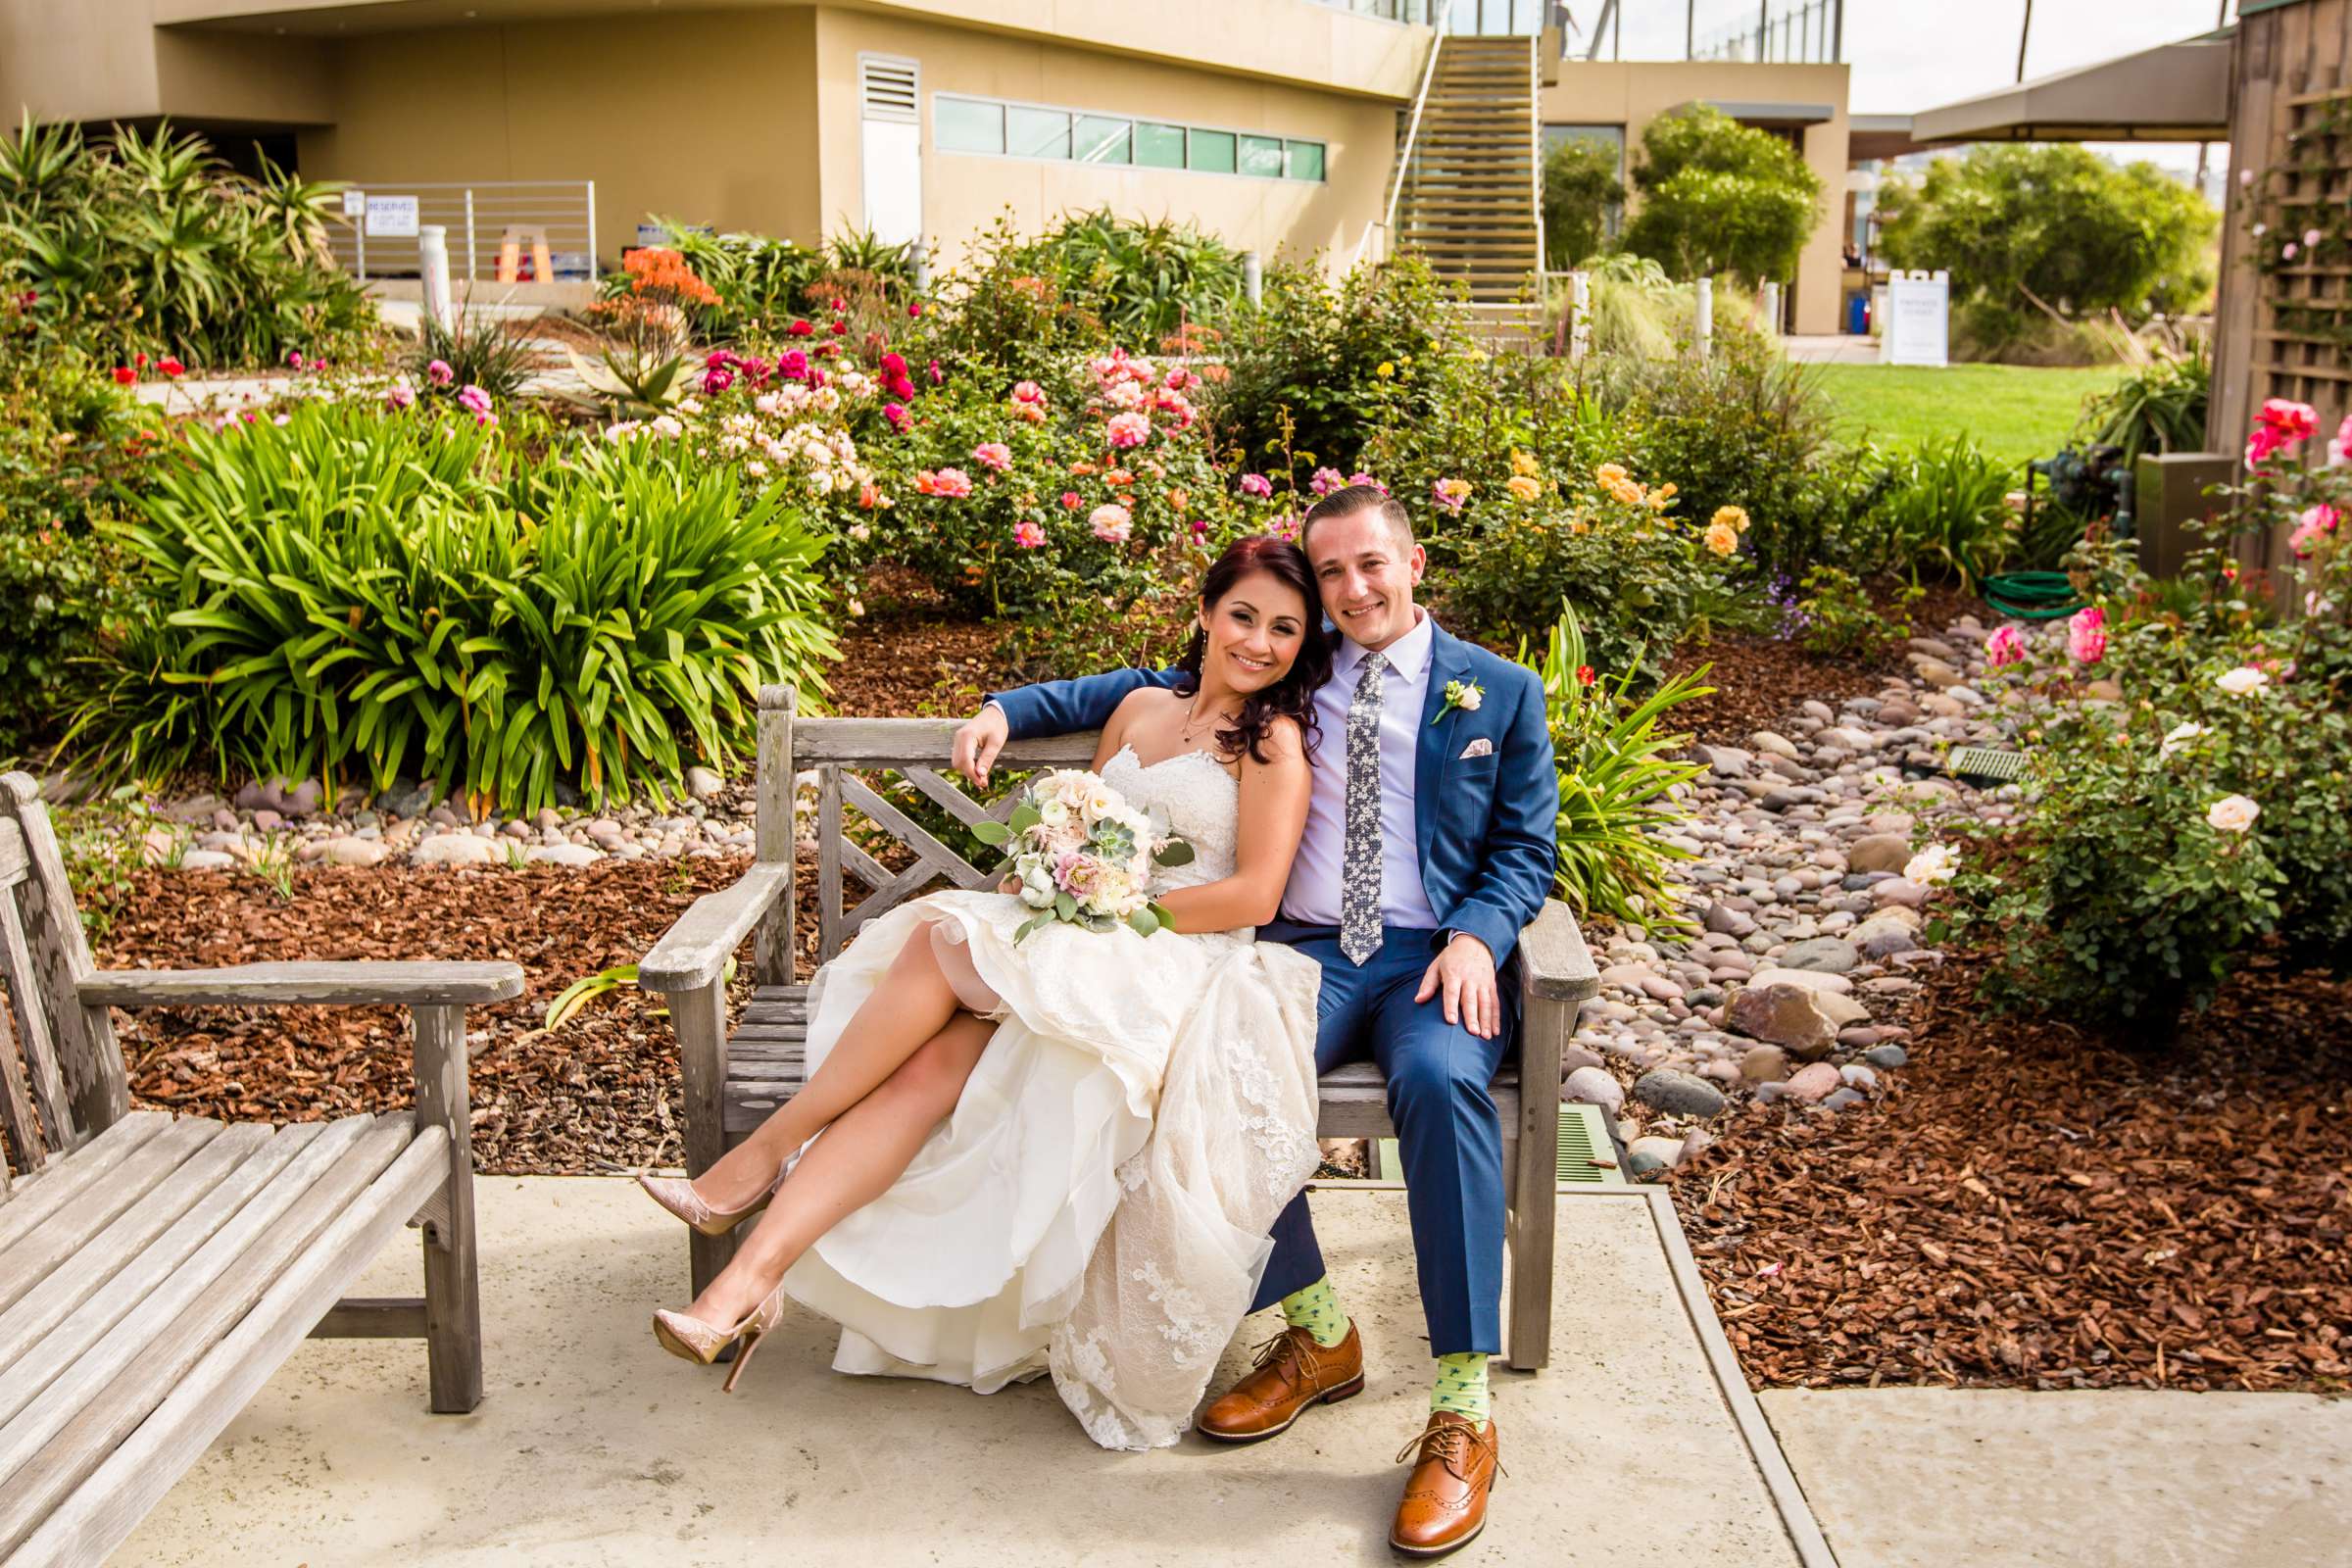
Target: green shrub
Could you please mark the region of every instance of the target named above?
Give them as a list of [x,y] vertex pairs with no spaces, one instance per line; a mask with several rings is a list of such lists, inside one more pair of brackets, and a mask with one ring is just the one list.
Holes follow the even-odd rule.
[[1913,633],[1907,612],[1925,593],[1915,584],[1900,589],[1896,616],[1881,615],[1860,582],[1849,572],[1826,564],[1808,569],[1800,583],[1801,595],[1794,606],[1799,641],[1805,650],[1816,655],[1880,660],[1899,650]]
[[1693,857],[1658,835],[1687,815],[1673,803],[1672,792],[1703,773],[1705,764],[1670,759],[1690,745],[1690,735],[1662,732],[1659,725],[1674,706],[1711,694],[1703,669],[1673,677],[1640,700],[1631,695],[1632,670],[1604,679],[1589,662],[1577,615],[1564,608],[1548,638],[1541,670],[1559,781],[1557,893],[1578,913],[1646,927],[1675,929],[1686,925],[1673,896],[1670,867]]
[[1869,547],[1872,566],[1948,575],[1968,590],[2004,565],[2017,550],[2019,518],[2006,502],[2011,490],[2022,487],[2022,471],[1988,455],[1967,436],[1956,436],[1897,455],[1869,523],[1877,538]]
[[[409,382],[420,396],[453,400],[467,386],[475,386],[501,404],[518,395],[533,372],[534,353],[525,336],[498,320],[466,314],[462,309],[448,325],[428,315],[423,319],[418,344],[405,357]],[[436,374],[431,368],[436,363],[447,368],[447,375]]]
[[1822,181],[1793,147],[1768,130],[1742,125],[1719,109],[1701,103],[1657,117],[1645,127],[1632,178],[1641,198],[1622,237],[1624,250],[1658,261],[1675,276],[1688,279],[1729,271],[1749,284],[1793,277],[1802,246],[1820,220]]
[[1118,219],[1107,208],[1064,218],[1042,237],[1016,247],[1010,261],[1024,271],[1052,279],[1063,300],[1095,318],[1119,340],[1152,348],[1191,325],[1217,328],[1228,322],[1243,304],[1242,256],[1211,232],[1165,219],[1151,222]]
[[1815,466],[1828,450],[1828,401],[1803,367],[1783,359],[1754,334],[1734,330],[1719,335],[1714,354],[1705,361],[1685,354],[1660,360],[1605,355],[1594,363],[1587,379],[1603,407],[1623,417],[1630,431],[1632,464],[1641,473],[1677,483],[1685,514],[1705,518],[1727,505],[1744,510],[1753,524],[1745,550],[1762,568],[1793,576],[1834,549],[1828,536],[1838,522],[1837,506],[1815,478]]
[[817,693],[833,641],[815,618],[814,562],[822,546],[776,492],[748,495],[728,468],[691,469],[658,442],[575,449],[536,491],[540,514],[523,517],[509,503],[497,432],[458,416],[388,415],[369,405],[315,403],[296,408],[283,427],[265,423],[192,435],[185,458],[162,476],[125,541],[167,614],[106,657],[104,691],[81,707],[74,727],[103,772],[366,778],[379,790],[406,773],[510,812],[551,804],[559,779],[597,799],[674,791],[692,755],[722,765],[749,748],[757,687],[781,680]]
[[47,334],[84,349],[103,364],[129,365],[136,355],[174,355],[192,365],[230,367],[275,364],[294,351],[345,353],[375,329],[371,305],[327,253],[325,224],[339,186],[302,180],[266,162],[259,180],[236,174],[207,153],[201,142],[169,129],[117,128],[110,142],[91,146],[74,126],[37,123],[27,118],[17,135],[0,143],[0,273],[37,297],[37,318]]
[[2109,390],[2089,397],[2070,444],[2078,446],[2113,445],[2121,449],[2121,464],[2131,468],[2141,454],[2198,451],[2204,446],[2213,364],[2210,347],[2201,339],[2192,339],[2183,355],[2164,357],[2120,378]]
[[1282,267],[1268,270],[1261,310],[1241,317],[1223,348],[1227,378],[1209,407],[1222,443],[1238,450],[1247,468],[1284,474],[1302,488],[1315,467],[1349,468],[1377,432],[1438,416],[1438,397],[1455,383],[1417,372],[1449,348],[1448,292],[1420,260],[1408,256],[1383,266],[1356,268],[1335,286],[1317,269]]
[[[907,246],[883,244],[864,232],[847,231],[826,247],[813,249],[781,238],[742,232],[713,233],[658,214],[652,220],[662,230],[664,247],[678,253],[711,296],[679,303],[696,336],[708,341],[731,341],[759,331],[775,332],[795,318],[809,317],[822,303],[829,274],[856,271],[898,300],[912,296],[912,260]],[[631,295],[634,274],[627,270],[604,276],[601,298],[610,303]]]
[[1609,142],[1572,136],[1550,147],[1544,155],[1542,175],[1543,221],[1548,267],[1557,271],[1573,268],[1600,252],[1609,214],[1623,205],[1627,190],[1618,175],[1619,150]]

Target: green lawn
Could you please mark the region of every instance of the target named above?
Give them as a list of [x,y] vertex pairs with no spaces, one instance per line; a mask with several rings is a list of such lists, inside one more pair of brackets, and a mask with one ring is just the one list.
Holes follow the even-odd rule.
[[1911,444],[1966,432],[1989,453],[2013,462],[2050,455],[2074,426],[2085,395],[2107,388],[2124,374],[2122,368],[2047,368],[1976,364],[1956,365],[1944,368],[1824,364],[1810,368],[1835,409],[1835,430],[1840,437],[1870,437],[1885,445]]

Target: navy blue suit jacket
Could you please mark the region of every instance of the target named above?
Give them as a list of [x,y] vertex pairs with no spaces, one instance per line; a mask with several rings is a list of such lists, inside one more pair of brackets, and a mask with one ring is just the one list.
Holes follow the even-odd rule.
[[[1417,851],[1425,894],[1443,931],[1464,931],[1484,942],[1499,968],[1513,955],[1520,930],[1537,916],[1552,885],[1556,867],[1557,778],[1541,683],[1529,669],[1433,626],[1432,660],[1415,772]],[[1005,713],[1010,738],[1025,739],[1101,728],[1127,695],[1146,685],[1172,686],[1181,672],[1129,669],[1025,687],[992,697]],[[1478,710],[1445,709],[1444,688],[1450,681],[1476,682],[1484,691]],[[1462,753],[1481,737],[1491,744],[1487,755],[1465,759]]]

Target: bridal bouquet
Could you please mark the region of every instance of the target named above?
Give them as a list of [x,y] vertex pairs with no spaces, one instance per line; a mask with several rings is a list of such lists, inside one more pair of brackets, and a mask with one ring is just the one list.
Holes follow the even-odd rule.
[[1166,909],[1151,900],[1151,882],[1157,867],[1184,865],[1195,858],[1190,844],[1170,834],[1164,812],[1138,809],[1092,770],[1062,769],[1044,772],[1029,781],[1006,822],[984,821],[972,826],[975,837],[1005,852],[1002,874],[1017,881],[1016,896],[1039,912],[1017,930],[1015,941],[1056,920],[1103,933],[1122,923],[1146,937],[1172,921]]

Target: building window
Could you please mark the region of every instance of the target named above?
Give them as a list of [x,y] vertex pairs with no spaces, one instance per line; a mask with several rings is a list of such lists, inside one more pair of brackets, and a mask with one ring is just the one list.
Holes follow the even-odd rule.
[[1135,121],[1059,108],[935,94],[935,142],[940,151],[1240,175],[1249,177],[1320,182],[1326,178],[1326,144],[1221,128]]
[[1131,161],[1132,122],[1082,115],[1076,118],[1073,155],[1077,161],[1112,165],[1128,165]]
[[1134,144],[1135,161],[1138,166],[1164,169],[1180,169],[1184,168],[1186,134],[1183,127],[1164,123],[1138,122],[1135,129]]
[[942,150],[972,153],[1001,154],[1004,151],[1004,113],[1002,105],[963,99],[953,99],[935,95],[936,142]]

